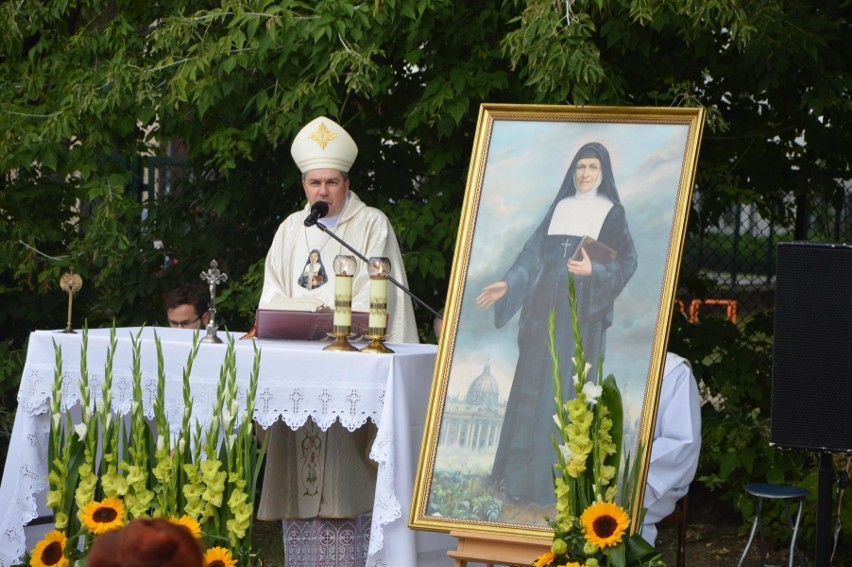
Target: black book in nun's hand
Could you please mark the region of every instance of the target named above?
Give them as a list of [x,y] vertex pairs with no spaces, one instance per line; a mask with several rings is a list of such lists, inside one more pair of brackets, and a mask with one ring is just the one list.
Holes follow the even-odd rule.
[[585,249],[586,253],[591,261],[601,264],[605,264],[614,260],[617,255],[617,251],[587,235],[581,238],[581,240],[571,258],[572,260],[579,261],[583,259],[582,250]]

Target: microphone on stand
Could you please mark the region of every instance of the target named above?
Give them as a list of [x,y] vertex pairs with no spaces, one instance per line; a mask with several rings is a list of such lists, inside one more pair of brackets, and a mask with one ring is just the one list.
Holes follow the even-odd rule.
[[[369,264],[369,259],[355,249],[335,234],[324,225],[318,222],[319,219],[327,215],[329,208],[327,203],[323,201],[316,201],[311,207],[310,213],[304,222],[305,226],[316,226],[350,251],[367,264]],[[440,314],[420,299],[392,276],[388,275],[385,278],[392,283],[408,295],[431,313],[435,318],[444,319]]]
[[316,225],[319,219],[326,216],[328,214],[329,208],[328,204],[323,201],[316,201],[311,207],[310,213],[304,222],[304,225],[308,227]]

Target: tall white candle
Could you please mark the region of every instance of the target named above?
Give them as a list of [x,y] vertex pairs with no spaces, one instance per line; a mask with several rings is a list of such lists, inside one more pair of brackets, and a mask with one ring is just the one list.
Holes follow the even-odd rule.
[[378,328],[385,329],[387,320],[387,280],[384,275],[370,276],[370,308],[368,326],[371,328]]
[[340,326],[351,327],[352,315],[352,300],[353,278],[351,275],[336,275],[335,280],[335,302],[333,322],[333,326]]

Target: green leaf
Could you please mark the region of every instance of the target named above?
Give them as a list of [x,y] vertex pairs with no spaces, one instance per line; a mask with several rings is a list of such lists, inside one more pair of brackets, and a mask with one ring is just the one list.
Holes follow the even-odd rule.
[[612,547],[606,547],[602,550],[604,555],[608,558],[608,564],[612,567],[626,567],[627,561],[626,545],[619,545]]

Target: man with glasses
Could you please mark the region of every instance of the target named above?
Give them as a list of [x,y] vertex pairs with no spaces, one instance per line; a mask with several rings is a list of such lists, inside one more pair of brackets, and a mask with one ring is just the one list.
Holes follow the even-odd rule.
[[210,316],[206,291],[201,286],[185,285],[173,290],[167,295],[165,303],[169,326],[173,328],[198,329],[205,327],[209,321]]

